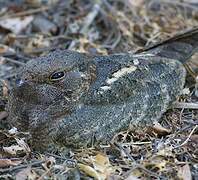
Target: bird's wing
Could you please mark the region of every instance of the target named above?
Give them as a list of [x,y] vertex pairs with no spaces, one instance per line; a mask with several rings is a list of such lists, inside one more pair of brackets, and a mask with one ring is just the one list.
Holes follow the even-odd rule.
[[164,98],[165,100],[169,99],[169,101],[175,100],[175,98],[179,93],[183,87],[185,79],[185,71],[182,64],[178,61],[167,61],[167,59],[156,56],[150,55],[139,55],[126,54],[122,55],[100,56],[95,59],[96,63],[97,71],[97,77],[96,82],[92,84],[88,95],[86,99],[86,104],[99,105],[118,103],[120,102],[127,101],[132,97],[135,97],[140,99],[145,97],[149,99],[155,99],[155,101],[160,98]]
[[178,61],[167,61],[167,59],[155,56],[143,55],[135,55],[137,56],[128,54],[123,55],[99,56],[95,58],[97,70],[97,77],[95,83],[92,84],[86,98],[80,106],[62,121],[60,126],[56,128],[57,130],[57,134],[56,139],[62,143],[68,144],[74,141],[76,145],[80,142],[87,142],[88,138],[93,136],[97,139],[105,139],[111,137],[114,133],[124,129],[130,125],[139,125],[143,126],[159,119],[161,116],[167,109],[169,105],[182,90],[185,80],[185,70],[182,64]]

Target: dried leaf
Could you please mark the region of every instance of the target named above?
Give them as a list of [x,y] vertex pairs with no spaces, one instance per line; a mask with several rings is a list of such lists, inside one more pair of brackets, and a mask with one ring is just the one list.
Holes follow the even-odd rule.
[[28,43],[24,50],[26,53],[30,53],[35,49],[40,48],[44,48],[49,47],[50,43],[49,40],[45,39],[44,36],[40,35],[37,35],[37,36],[31,39]]
[[107,167],[111,166],[109,162],[109,158],[106,156],[101,154],[97,154],[93,160],[93,165],[95,169],[101,172],[104,172]]
[[24,152],[29,153],[31,152],[30,148],[26,142],[22,139],[15,138],[16,141],[19,146],[23,148]]
[[27,17],[19,18],[21,17],[11,18],[0,20],[0,26],[13,32],[16,34],[18,34],[33,20],[33,16],[25,16]]
[[44,168],[47,169],[51,168],[53,164],[54,165],[56,163],[56,159],[54,157],[50,156],[50,157],[46,159],[45,163],[43,165]]
[[39,176],[35,173],[36,172],[32,170],[31,167],[28,167],[22,170],[16,174],[16,180],[26,180],[26,179],[30,180],[34,180],[39,178]]
[[79,169],[89,176],[90,176],[98,180],[102,180],[102,179],[99,175],[97,171],[93,168],[87,165],[86,165],[79,163],[78,164]]
[[144,1],[145,0],[136,0],[138,1],[132,0],[128,0],[128,3],[132,6],[139,7],[143,5]]
[[190,89],[189,88],[185,88],[182,90],[182,94],[185,95],[189,95],[190,93]]
[[192,178],[190,168],[188,164],[185,165],[179,168],[178,174],[179,178],[181,178],[183,180],[191,180]]
[[23,161],[18,160],[6,159],[0,159],[0,168],[11,166],[15,166],[21,163]]
[[174,157],[174,155],[172,151],[173,151],[173,148],[168,146],[164,147],[162,146],[158,148],[162,148],[160,149],[159,150],[156,154],[156,155],[166,157],[166,156],[170,157]]
[[92,161],[94,169],[98,171],[99,174],[102,179],[107,179],[110,175],[110,174],[114,172],[114,171],[111,164],[110,165],[109,159],[106,155],[100,154],[98,154],[92,159],[93,163]]
[[166,135],[172,132],[171,131],[170,129],[167,129],[161,126],[161,124],[157,122],[154,122],[154,126],[151,128],[155,131],[154,132],[160,135]]
[[8,113],[6,111],[2,111],[1,113],[0,111],[0,121],[8,116]]
[[20,146],[18,145],[13,145],[9,147],[3,147],[3,150],[7,153],[12,155],[16,155],[17,153],[17,152],[25,150]]
[[30,175],[31,171],[31,167],[28,167],[22,170],[16,174],[16,180],[26,180],[28,176],[29,173]]
[[14,127],[12,128],[7,132],[11,135],[13,135],[17,133],[18,131],[16,127]]
[[139,180],[139,178],[135,176],[133,174],[129,175],[126,179],[127,180]]
[[0,54],[6,53],[9,52],[15,53],[15,50],[5,45],[1,44],[0,45]]

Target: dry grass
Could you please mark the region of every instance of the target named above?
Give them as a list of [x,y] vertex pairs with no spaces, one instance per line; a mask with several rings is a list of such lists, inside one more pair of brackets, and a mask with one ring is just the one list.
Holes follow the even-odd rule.
[[[198,25],[198,4],[190,4],[191,1],[147,0],[141,0],[137,1],[129,0],[119,1],[103,0],[99,1],[79,0],[74,0],[62,1],[58,3],[52,0],[45,4],[39,4],[40,1],[26,1],[23,7],[16,4],[12,4],[7,1],[7,4],[1,3],[0,16],[0,79],[4,81],[0,101],[0,142],[1,146],[0,157],[0,179],[7,179],[94,179],[131,179],[139,177],[142,179],[185,179],[198,178],[198,169],[197,165],[198,161],[198,134],[198,111],[190,108],[185,103],[178,109],[170,109],[162,118],[160,124],[156,124],[152,127],[139,130],[134,130],[120,133],[109,144],[85,149],[69,150],[41,154],[33,151],[29,147],[27,143],[28,135],[21,133],[16,133],[13,129],[11,132],[2,128],[7,126],[6,119],[7,114],[4,109],[7,102],[7,87],[12,86],[12,80],[17,70],[22,64],[27,62],[30,58],[48,53],[52,49],[57,48],[65,48],[93,54],[107,54],[131,51],[135,51],[140,48],[153,43],[158,42],[178,32],[192,27]],[[197,56],[194,56],[188,66],[190,73],[186,83],[187,93],[178,98],[180,102],[194,103],[198,101],[195,95],[195,77],[197,77]],[[9,27],[12,18],[17,18],[24,28],[16,32],[16,28]],[[4,20],[7,20],[9,26],[5,26]],[[24,19],[29,22],[25,24]]]

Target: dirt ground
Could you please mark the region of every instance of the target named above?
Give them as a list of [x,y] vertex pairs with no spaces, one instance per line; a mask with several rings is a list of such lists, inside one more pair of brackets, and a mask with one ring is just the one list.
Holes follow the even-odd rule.
[[49,152],[41,153],[33,151],[29,145],[27,133],[18,132],[7,125],[7,116],[6,107],[9,90],[18,69],[32,58],[47,54],[50,51],[57,48],[74,50],[88,53],[93,55],[100,54],[104,55],[113,53],[134,52],[144,47],[163,40],[183,30],[198,26],[198,0],[192,0],[110,0],[47,0],[0,0],[0,89],[0,179],[16,179],[20,180],[27,179],[100,179],[125,179],[129,180],[144,179],[198,179],[198,106],[195,102],[198,102],[198,55],[194,55],[190,61],[185,65],[188,71],[188,75],[185,88],[174,106],[165,113],[160,122],[151,127],[131,132],[121,132],[108,144],[80,149],[64,149],[59,152]]

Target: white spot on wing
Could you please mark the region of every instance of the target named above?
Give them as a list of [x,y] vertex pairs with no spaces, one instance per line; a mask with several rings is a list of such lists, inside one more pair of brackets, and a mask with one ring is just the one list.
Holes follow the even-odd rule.
[[82,103],[78,105],[78,108],[81,109],[82,108],[84,104],[82,104]]
[[102,90],[106,91],[112,88],[109,86],[103,86],[99,88],[103,89]]
[[134,59],[133,61],[134,65],[139,65],[139,60],[138,59]]
[[142,52],[144,53],[138,54],[133,54],[133,56],[134,58],[139,57],[152,56],[156,56],[154,54],[148,53]]
[[118,71],[112,74],[112,78],[109,78],[106,80],[107,84],[111,84],[116,81],[121,77],[132,72],[136,70],[137,68],[138,67],[134,66],[131,65],[130,67],[126,67],[122,68]]
[[105,81],[109,84],[111,84],[116,81],[117,81],[118,78],[109,78]]
[[86,76],[86,74],[82,73],[80,73],[80,76],[83,78],[87,77]]

